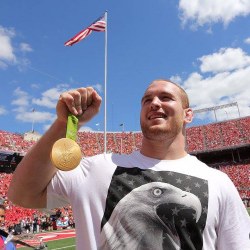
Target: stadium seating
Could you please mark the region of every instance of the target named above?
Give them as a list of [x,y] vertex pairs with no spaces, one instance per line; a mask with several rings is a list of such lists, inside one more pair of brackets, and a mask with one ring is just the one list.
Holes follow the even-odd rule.
[[203,151],[205,148],[205,143],[204,128],[200,126],[196,127],[193,127],[186,130],[186,150],[189,152],[199,151]]
[[236,187],[242,199],[249,198],[250,198],[250,163],[246,163],[244,164],[232,164],[219,166],[219,169],[227,174],[230,178]]
[[[223,122],[222,122],[187,128],[186,131],[186,148],[189,153],[196,152],[204,152],[214,150],[221,150],[232,147],[239,147],[250,143],[250,116]],[[6,205],[7,209],[6,216],[7,226],[12,226],[18,223],[22,220],[32,223],[34,216],[43,217],[45,214],[33,209],[24,209],[13,205],[6,196],[9,184],[13,174],[0,173],[0,200]],[[250,202],[250,161],[246,162],[230,162],[226,164],[217,165],[216,167],[227,174],[236,186],[242,199],[246,199]],[[142,140],[142,132],[107,132],[107,152],[122,153],[128,154],[135,150],[140,149]],[[78,141],[77,141],[81,148],[83,156],[91,156],[103,152],[104,148],[104,134],[100,132],[78,132]],[[0,150],[8,152],[16,152],[24,155],[35,142],[29,141],[25,141],[21,135],[17,133],[13,133],[5,131],[0,131]],[[72,216],[72,212],[71,207],[61,208],[61,211],[67,215]]]
[[13,133],[5,131],[0,130],[0,150],[10,151],[13,152],[17,152],[21,154],[26,153],[29,148],[36,142],[33,141],[27,141],[23,140],[23,136],[22,135],[17,133]]
[[[209,124],[201,126],[191,127],[186,129],[186,147],[188,152],[196,152],[210,150],[220,149],[242,145],[250,143],[250,117],[246,117],[238,119],[222,122]],[[142,136],[141,132],[129,132],[117,133],[107,132],[107,152],[124,153],[130,153],[135,149],[139,149],[141,145],[141,140]],[[103,152],[104,136],[102,132],[78,132],[78,142],[81,147],[83,155],[88,156],[94,155]],[[20,134],[3,131],[0,131],[0,150],[13,152],[26,153],[27,151],[35,142],[31,141],[25,141]]]

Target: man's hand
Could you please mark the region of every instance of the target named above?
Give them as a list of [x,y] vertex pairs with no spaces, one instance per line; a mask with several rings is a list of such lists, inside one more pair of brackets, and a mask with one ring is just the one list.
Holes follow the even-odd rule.
[[66,123],[67,123],[67,119],[69,114],[70,113],[78,117],[79,127],[81,126],[90,120],[99,112],[102,99],[92,87],[87,87],[85,88],[80,88],[75,90],[71,90],[67,92],[65,92],[61,94],[56,107],[58,119]]

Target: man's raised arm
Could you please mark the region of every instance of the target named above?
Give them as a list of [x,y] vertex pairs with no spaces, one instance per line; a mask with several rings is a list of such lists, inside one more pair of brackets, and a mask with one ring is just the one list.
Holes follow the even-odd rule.
[[50,157],[53,144],[59,139],[65,137],[66,133],[67,121],[68,116],[70,113],[78,117],[79,128],[94,117],[99,111],[101,103],[101,98],[93,88],[89,87],[69,91],[61,94],[56,107],[57,115],[56,119],[49,129],[32,148],[31,148],[18,165],[13,175],[9,188],[7,196],[14,204],[29,208],[42,208],[46,207],[47,192],[47,186],[53,177],[57,170],[52,164]]

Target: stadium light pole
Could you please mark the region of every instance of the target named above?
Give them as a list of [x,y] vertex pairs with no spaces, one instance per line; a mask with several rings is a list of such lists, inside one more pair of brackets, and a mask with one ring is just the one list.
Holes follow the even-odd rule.
[[120,154],[122,154],[123,148],[123,139],[124,127],[124,123],[122,123],[121,122],[120,127],[122,127],[122,134],[120,140],[121,147],[120,152]]
[[120,127],[122,127],[122,132],[124,132],[124,123],[122,123],[121,122]]
[[239,119],[240,117],[240,113],[237,101],[236,104],[238,111]]
[[216,123],[217,121],[216,110],[214,108],[214,112]]
[[224,112],[225,112],[227,116],[227,121],[229,119],[228,114],[228,113],[225,109]]
[[34,123],[35,117],[34,119],[35,109],[32,109],[32,125],[31,132],[34,133]]

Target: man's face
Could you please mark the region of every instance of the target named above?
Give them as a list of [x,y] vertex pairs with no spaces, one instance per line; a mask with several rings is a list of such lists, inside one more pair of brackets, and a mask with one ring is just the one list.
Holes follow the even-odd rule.
[[155,81],[151,84],[149,86],[144,95],[142,99],[141,106],[141,113],[140,117],[141,127],[144,137],[148,139],[164,140],[168,138],[174,138],[177,134],[181,132],[184,124],[185,110],[182,105],[180,90],[179,88],[170,82],[163,81],[159,80],[160,81]]
[[4,224],[5,220],[5,210],[1,208],[0,209],[0,227]]

